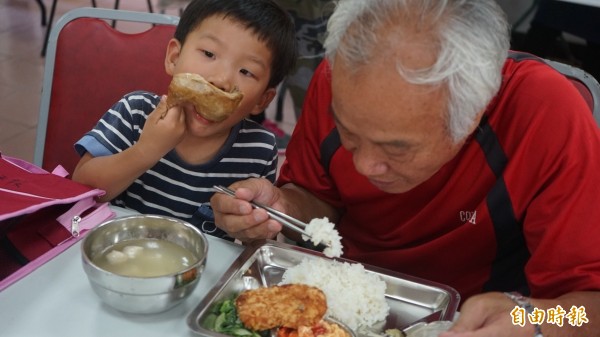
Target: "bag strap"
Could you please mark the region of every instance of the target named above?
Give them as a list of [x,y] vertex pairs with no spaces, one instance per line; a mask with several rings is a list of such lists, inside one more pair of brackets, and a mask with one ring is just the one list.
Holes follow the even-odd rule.
[[10,164],[14,165],[31,173],[41,174],[42,173],[48,173],[47,171],[25,160],[18,158],[5,155],[0,153],[1,159]]
[[[38,174],[43,173],[50,173],[34,164],[22,159],[1,154],[2,159],[29,172]],[[52,174],[65,178],[70,174],[62,165],[58,165],[51,173]]]
[[58,176],[65,178],[68,176],[69,176],[69,172],[63,167],[64,166],[58,165],[51,173]]

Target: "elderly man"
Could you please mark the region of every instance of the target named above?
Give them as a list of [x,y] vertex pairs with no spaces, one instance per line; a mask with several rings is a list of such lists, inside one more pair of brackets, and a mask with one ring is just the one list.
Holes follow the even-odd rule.
[[[254,179],[233,184],[237,199],[216,195],[211,199],[218,226],[242,241],[273,237],[283,228],[262,210],[253,210],[247,200],[257,200],[306,221],[316,217],[330,217],[343,239],[344,257],[444,283],[456,288],[465,300],[458,320],[447,336],[547,336],[600,336],[600,251],[598,247],[600,211],[598,189],[600,182],[600,132],[588,107],[575,88],[561,75],[532,55],[509,52],[509,28],[502,12],[493,0],[340,0],[329,22],[325,62],[317,69],[308,92],[301,117],[290,142],[276,188],[264,180]],[[545,313],[545,320],[534,320],[521,326],[510,315],[519,306],[528,312]]]

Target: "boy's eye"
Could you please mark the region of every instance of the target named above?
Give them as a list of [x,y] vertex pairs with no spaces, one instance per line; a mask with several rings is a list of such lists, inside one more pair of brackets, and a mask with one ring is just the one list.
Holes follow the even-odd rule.
[[241,73],[245,76],[254,77],[254,74],[248,70],[246,69],[241,69],[240,72]]
[[204,56],[206,56],[210,58],[213,58],[214,57],[214,53],[211,52],[206,50],[201,51],[206,55]]

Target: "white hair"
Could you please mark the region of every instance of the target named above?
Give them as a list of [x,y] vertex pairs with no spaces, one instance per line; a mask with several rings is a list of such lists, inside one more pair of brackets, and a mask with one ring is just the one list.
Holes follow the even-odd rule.
[[[368,64],[373,56],[373,51],[382,50],[377,45],[392,43],[391,47],[402,45],[410,32],[426,30],[433,39],[427,42],[437,51],[436,60],[433,65],[420,69],[409,69],[397,60],[397,71],[409,83],[428,85],[445,85],[448,93],[446,117],[448,130],[453,141],[458,142],[467,137],[478,113],[486,107],[499,89],[502,80],[501,70],[507,56],[510,43],[509,27],[505,14],[494,0],[338,0],[335,10],[328,22],[328,34],[324,44],[327,58],[332,64],[336,56],[344,61],[350,69],[357,69]],[[382,40],[382,29],[395,32]]]

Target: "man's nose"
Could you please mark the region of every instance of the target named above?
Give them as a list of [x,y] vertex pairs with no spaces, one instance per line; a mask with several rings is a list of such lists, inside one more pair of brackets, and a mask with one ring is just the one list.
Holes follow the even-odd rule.
[[353,162],[355,167],[358,172],[367,177],[380,175],[384,173],[387,169],[387,165],[383,159],[378,155],[376,150],[361,147],[353,151]]

